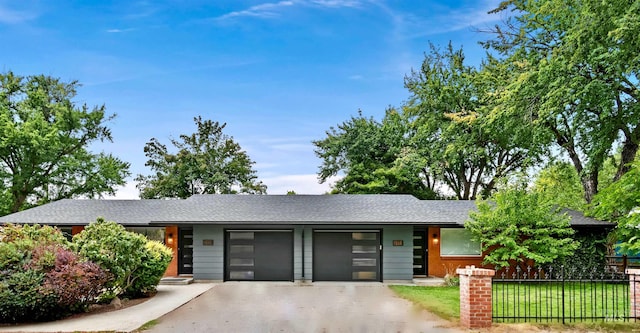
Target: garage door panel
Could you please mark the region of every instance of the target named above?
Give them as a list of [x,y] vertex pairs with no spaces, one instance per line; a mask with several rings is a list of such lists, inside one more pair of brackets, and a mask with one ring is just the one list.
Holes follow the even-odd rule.
[[293,281],[293,233],[289,230],[264,230],[262,231],[227,231],[226,236],[226,269],[225,280],[285,281]]
[[319,281],[380,281],[380,233],[376,231],[343,231],[330,232],[324,231],[316,231],[314,234],[314,247],[313,272],[314,280]]

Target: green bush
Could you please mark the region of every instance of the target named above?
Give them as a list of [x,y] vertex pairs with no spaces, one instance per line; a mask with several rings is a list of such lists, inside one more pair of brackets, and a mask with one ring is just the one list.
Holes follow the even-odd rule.
[[129,297],[136,297],[147,296],[156,291],[156,288],[168,266],[172,258],[172,250],[161,243],[156,241],[149,241],[145,244],[141,264],[134,274],[133,284],[126,290],[125,295]]
[[103,296],[103,300],[107,301],[117,296],[136,297],[144,296],[154,291],[172,258],[171,250],[159,242],[150,241],[144,236],[127,230],[122,226],[114,222],[107,222],[100,218],[88,226],[80,233],[73,238],[73,243],[79,254],[96,263],[113,275],[114,279],[106,285],[108,291]]
[[113,222],[107,222],[100,217],[97,221],[90,224],[80,233],[73,237],[73,244],[79,254],[85,258],[99,265],[113,276],[112,280],[106,283],[107,292],[103,296],[103,301],[108,301],[122,294],[131,287],[134,280],[133,274],[141,264],[144,253],[144,246],[147,242],[146,237],[132,232],[128,232],[123,226]]
[[33,270],[25,270],[23,271],[3,271],[0,275],[0,315],[0,322],[9,323],[29,321],[37,321],[51,319],[60,313],[57,308],[54,294],[45,292],[42,286],[44,279],[44,273]]
[[65,238],[59,230],[48,226],[28,225],[20,226],[8,225],[0,228],[0,322],[38,321],[56,319],[71,313],[82,310],[102,292],[104,282],[108,280],[108,275],[96,264],[80,260],[77,254],[71,251]]
[[62,233],[56,228],[48,226],[30,225],[18,225],[8,224],[0,227],[0,271],[10,269],[8,270],[16,269],[30,260],[32,252],[36,246],[57,244],[64,247],[68,247],[68,242]]
[[[10,224],[0,227],[0,322],[15,322],[27,320],[46,320],[59,313],[55,295],[46,291],[43,287],[45,275],[45,268],[51,268],[51,256],[46,254],[39,248],[46,247],[66,247],[68,244],[58,229],[47,226],[32,225],[15,225]],[[37,256],[38,263],[34,264],[33,256]]]

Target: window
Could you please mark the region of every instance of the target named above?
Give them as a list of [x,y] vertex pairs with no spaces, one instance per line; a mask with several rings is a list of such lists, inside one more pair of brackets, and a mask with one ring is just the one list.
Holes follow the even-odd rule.
[[377,250],[377,246],[373,245],[372,246],[362,245],[352,245],[352,253],[354,254],[373,253],[377,253],[376,248]]
[[160,241],[158,242],[164,243],[165,231],[165,227],[127,227],[126,230],[141,234],[145,236],[150,240]]
[[252,245],[231,245],[230,248],[230,254],[253,254],[254,252],[254,246]]
[[355,240],[373,240],[373,241],[377,240],[377,233],[371,232],[353,232],[352,235],[352,239]]
[[471,233],[467,230],[463,228],[441,228],[440,233],[440,244],[441,256],[481,256],[481,243],[471,240]]
[[239,239],[246,240],[253,240],[254,238],[254,232],[230,232],[229,235],[229,239],[236,240],[241,240]]

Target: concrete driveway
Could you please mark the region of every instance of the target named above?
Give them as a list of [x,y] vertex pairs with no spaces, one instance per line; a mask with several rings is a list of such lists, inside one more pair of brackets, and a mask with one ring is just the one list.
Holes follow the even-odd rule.
[[425,311],[415,309],[411,303],[398,297],[385,285],[378,283],[316,283],[305,285],[289,283],[229,282],[216,286],[190,302],[160,318],[158,324],[147,332],[322,332],[461,332],[462,330],[445,327],[453,325]]

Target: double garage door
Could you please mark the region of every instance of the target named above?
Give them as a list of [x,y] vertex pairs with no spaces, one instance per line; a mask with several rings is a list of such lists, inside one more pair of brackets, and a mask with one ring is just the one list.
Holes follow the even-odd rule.
[[[294,281],[293,261],[294,245],[293,230],[228,230],[225,234],[225,280],[286,281]],[[314,230],[313,235],[313,281],[381,281],[380,262],[380,232],[368,230],[361,231]]]

